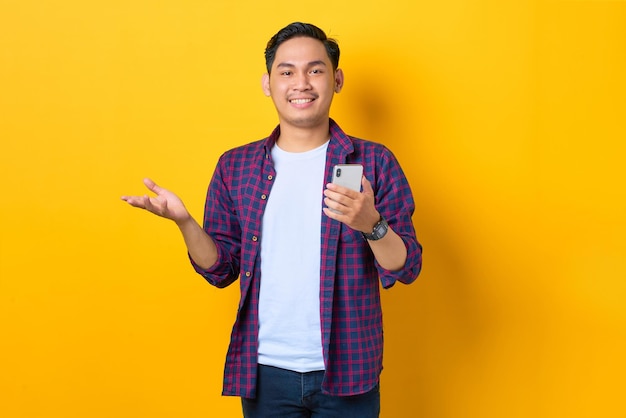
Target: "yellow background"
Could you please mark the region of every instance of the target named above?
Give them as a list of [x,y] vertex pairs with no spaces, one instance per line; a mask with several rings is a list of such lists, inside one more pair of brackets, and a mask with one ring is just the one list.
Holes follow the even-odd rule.
[[118,196],[145,192],[140,180],[147,175],[179,194],[196,217],[201,218],[204,194],[218,156],[228,148],[266,136],[277,122],[273,106],[260,89],[265,41],[280,28],[296,19],[315,23],[340,41],[346,84],[331,114],[348,133],[385,143],[396,153],[409,178],[417,203],[414,221],[425,250],[423,274],[415,284],[384,291],[386,353],[382,387],[383,417],[471,418],[508,417],[626,417],[623,399],[626,371],[625,153],[626,125],[626,3],[622,1],[504,1],[496,0],[293,2],[153,0],[0,0],[0,416],[9,418],[80,417],[240,417],[239,399],[220,397],[223,362],[238,297],[238,287],[216,290],[192,271],[175,226],[125,205]]

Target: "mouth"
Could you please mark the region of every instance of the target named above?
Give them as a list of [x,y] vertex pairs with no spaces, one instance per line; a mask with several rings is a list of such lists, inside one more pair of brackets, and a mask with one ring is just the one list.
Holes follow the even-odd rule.
[[289,99],[289,103],[296,105],[301,105],[313,102],[316,99],[312,98],[292,98],[294,99]]

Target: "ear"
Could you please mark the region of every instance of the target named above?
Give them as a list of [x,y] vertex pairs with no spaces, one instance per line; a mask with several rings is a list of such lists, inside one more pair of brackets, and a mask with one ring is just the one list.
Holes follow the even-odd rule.
[[339,93],[342,89],[344,84],[344,75],[342,69],[337,69],[335,72],[335,87],[334,89],[335,93]]
[[262,78],[261,82],[263,91],[266,96],[269,97],[271,96],[270,85],[270,78],[268,73],[265,73]]

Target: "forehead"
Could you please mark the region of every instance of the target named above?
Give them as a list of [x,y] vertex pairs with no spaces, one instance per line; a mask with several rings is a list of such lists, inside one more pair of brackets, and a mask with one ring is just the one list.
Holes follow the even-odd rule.
[[331,63],[324,45],[320,40],[308,37],[296,37],[283,42],[277,49],[273,66],[274,67],[281,64],[301,65],[316,61],[323,61],[330,67]]

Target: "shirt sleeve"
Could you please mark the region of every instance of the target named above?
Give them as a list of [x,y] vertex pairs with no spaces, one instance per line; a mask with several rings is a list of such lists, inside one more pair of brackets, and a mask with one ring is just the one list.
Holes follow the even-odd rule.
[[417,239],[412,219],[415,208],[413,196],[409,184],[403,171],[394,155],[385,147],[379,156],[378,169],[376,175],[375,195],[377,209],[387,221],[389,225],[402,239],[407,249],[407,259],[403,268],[397,272],[384,269],[376,262],[381,282],[384,288],[390,288],[398,281],[405,284],[409,284],[415,281],[421,270],[422,262],[422,247]]
[[215,170],[208,188],[204,211],[203,228],[215,243],[218,251],[218,260],[212,267],[205,269],[197,265],[190,256],[190,261],[196,272],[203,276],[211,284],[220,288],[228,286],[238,278],[240,270],[241,238],[241,230],[234,203],[229,191],[228,185],[231,181],[228,175],[227,165],[222,155]]

